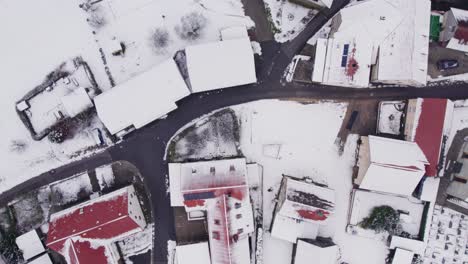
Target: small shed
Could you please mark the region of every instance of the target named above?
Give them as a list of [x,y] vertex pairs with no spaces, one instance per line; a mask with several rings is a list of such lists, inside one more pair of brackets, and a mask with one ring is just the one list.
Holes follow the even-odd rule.
[[397,248],[395,252],[394,259],[393,257],[392,264],[411,264],[413,260],[414,254],[413,252],[406,250],[398,248]]
[[336,264],[338,259],[339,247],[333,244],[321,244],[316,241],[312,240],[303,240],[299,239],[297,242],[296,247],[294,259],[294,264],[307,264],[311,263],[318,264]]
[[202,243],[182,245],[176,247],[176,255],[178,264],[190,264],[194,263],[201,264],[211,264],[211,260],[209,251],[208,242],[202,242]]
[[23,253],[23,257],[26,261],[44,252],[45,250],[44,246],[37,233],[36,230],[32,230],[16,238],[16,243],[18,247]]

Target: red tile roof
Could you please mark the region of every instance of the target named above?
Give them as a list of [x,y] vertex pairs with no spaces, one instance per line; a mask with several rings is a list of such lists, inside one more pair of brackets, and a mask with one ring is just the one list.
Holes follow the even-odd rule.
[[110,255],[106,246],[100,246],[96,247],[91,245],[90,241],[82,241],[70,239],[70,241],[68,249],[68,253],[69,259],[71,263],[69,264],[76,264],[99,263],[108,263],[111,261],[106,257]]
[[437,167],[438,167],[442,144],[443,138],[443,133],[445,122],[445,118],[448,99],[423,99],[421,107],[421,111],[417,128],[416,127],[415,141],[419,146],[429,161],[429,165],[426,166],[426,176],[436,176],[438,171]]
[[58,252],[62,251],[65,241],[72,237],[79,237],[87,239],[111,239],[123,234],[132,231],[140,226],[130,217],[128,209],[128,189],[126,188],[110,194],[111,196],[103,196],[94,200],[84,203],[60,212],[51,216],[46,244],[50,248]]

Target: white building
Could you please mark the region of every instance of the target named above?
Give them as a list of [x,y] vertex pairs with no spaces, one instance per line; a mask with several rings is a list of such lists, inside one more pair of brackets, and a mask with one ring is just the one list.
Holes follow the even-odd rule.
[[392,261],[392,264],[411,264],[413,263],[414,253],[410,251],[398,248],[397,248],[395,252],[395,254]]
[[16,239],[16,243],[18,247],[22,252],[23,253],[23,257],[26,261],[44,252],[45,250],[44,246],[37,233],[35,229],[17,237]]
[[337,85],[355,87],[368,87],[370,82],[381,83],[392,83],[412,85],[426,85],[430,19],[430,10],[431,4],[429,0],[373,0],[355,3],[344,8],[333,18],[330,33],[328,39],[319,39],[316,48],[316,53],[312,77],[312,81],[332,85]]
[[410,196],[413,192],[425,173],[425,168],[428,162],[423,152],[415,142],[411,142],[373,136],[361,137],[362,144],[360,144],[358,165],[359,169],[355,182],[361,189]]
[[180,245],[176,247],[177,264],[192,264],[196,263],[205,264],[211,264],[208,242],[203,242],[201,243],[192,244],[184,245]]
[[468,52],[468,11],[466,10],[452,8],[444,14],[443,24],[443,28],[440,35],[440,41],[447,43],[447,48],[448,48],[465,52]]
[[169,59],[139,75],[94,98],[94,101],[97,111],[99,117],[111,134],[124,134],[125,132],[140,128],[155,120],[164,116],[177,108],[175,102],[190,94],[185,82],[181,75],[177,66],[173,59]]
[[292,178],[284,175],[282,182],[272,228],[271,233],[273,237],[279,238],[295,244],[298,238],[304,238],[315,239],[318,233],[319,225],[325,225],[332,215],[334,210],[335,196],[334,191],[328,188],[315,185],[314,183]]
[[[191,46],[185,48],[188,74],[190,79],[192,92],[196,93],[235,86],[244,85],[256,82],[256,76],[254,56],[253,50],[249,38],[242,38],[238,39],[231,39],[215,42]],[[224,38],[229,38],[229,33],[224,31]]]
[[185,163],[169,163],[170,194],[171,198],[171,206],[184,206],[189,219],[204,217],[205,213],[208,227],[210,254],[212,263],[250,263],[250,253],[248,236],[254,232],[253,214],[249,191],[248,178],[254,178],[248,176],[246,161],[242,158],[234,159],[219,160]]
[[311,241],[299,239],[296,245],[296,249],[294,259],[294,264],[311,264],[309,263],[318,264],[338,264],[339,247],[335,245],[322,245],[315,243]]

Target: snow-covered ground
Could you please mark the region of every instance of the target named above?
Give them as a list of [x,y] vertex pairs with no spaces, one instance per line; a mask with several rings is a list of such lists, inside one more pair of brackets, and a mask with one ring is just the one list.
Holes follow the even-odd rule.
[[[362,256],[366,256],[367,263],[378,264],[384,262],[388,250],[384,244],[370,239],[352,236],[345,232],[347,222],[350,193],[352,189],[351,176],[355,158],[357,135],[352,135],[348,139],[343,153],[340,157],[335,141],[343,120],[347,105],[343,103],[324,102],[306,105],[293,102],[269,100],[244,104],[233,107],[241,123],[241,149],[248,161],[256,162],[263,166],[264,220],[265,230],[269,229],[275,203],[275,199],[283,174],[301,177],[308,176],[317,182],[327,184],[330,188],[335,190],[336,200],[335,212],[329,224],[319,230],[319,236],[331,237],[340,247],[342,257],[341,260],[351,264],[362,264]],[[272,237],[265,231],[264,242],[264,263],[279,264],[287,263],[291,261],[292,244]]]
[[[94,14],[103,19],[102,25],[97,28],[88,28],[95,31],[97,43],[103,50],[112,76],[116,84],[120,83],[173,56],[176,51],[184,48],[189,45],[220,40],[219,30],[226,27],[244,25],[252,28],[254,24],[251,19],[245,16],[241,1],[235,0],[180,0],[176,1],[166,0],[135,0],[131,1],[109,0],[94,4],[95,11],[81,12],[88,16]],[[184,39],[179,36],[178,32],[181,22],[181,18],[194,12],[201,15],[204,19],[200,32],[200,36],[195,39]],[[167,44],[155,47],[152,37],[157,29],[165,33]],[[113,56],[112,53],[115,49],[116,42],[122,42],[125,46],[125,56]]]
[[313,17],[318,12],[315,10],[309,9],[296,4],[292,3],[287,0],[264,0],[265,6],[267,13],[271,18],[271,21],[273,29],[273,33],[275,33],[275,39],[279,42],[285,42],[291,40],[296,36],[304,29],[306,25]]
[[[81,55],[88,64],[95,75],[100,87],[106,89],[110,86],[106,78],[96,43],[82,14],[74,1],[47,0],[43,1],[5,0],[0,2],[0,22],[2,26],[2,40],[0,44],[0,49],[4,51],[0,65],[0,72],[2,72],[2,96],[0,96],[0,129],[1,133],[0,144],[0,193],[15,185],[41,173],[69,162],[81,154],[75,152],[96,144],[92,136],[86,131],[79,133],[71,140],[60,145],[52,144],[46,139],[41,141],[34,141],[28,131],[19,118],[15,110],[15,102],[43,81],[46,75],[63,62],[71,58]],[[91,126],[100,127],[100,122],[93,118]]]
[[463,129],[468,128],[468,101],[466,100],[461,100],[459,101],[455,101],[455,106],[452,117],[452,123],[450,131],[448,134],[448,138],[445,150],[445,156],[446,156],[449,150],[454,138],[456,135],[458,131]]

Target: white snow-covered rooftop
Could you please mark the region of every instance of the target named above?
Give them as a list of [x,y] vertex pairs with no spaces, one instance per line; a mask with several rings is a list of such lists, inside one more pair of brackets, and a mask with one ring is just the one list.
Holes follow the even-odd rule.
[[40,254],[45,251],[45,249],[35,229],[30,231],[16,238],[16,243],[19,249],[23,252],[23,256],[25,260],[28,260]]
[[86,88],[81,87],[77,87],[79,88],[74,89],[71,93],[64,96],[61,99],[62,104],[65,110],[68,114],[70,117],[74,117],[88,109],[93,107],[93,104],[88,94],[85,89]]
[[[416,84],[426,84],[429,33],[430,1],[426,0],[409,1],[405,0],[373,0],[355,3],[342,9],[335,20],[339,24],[337,30],[330,35],[324,69],[323,82],[327,84],[337,84],[356,87],[367,87],[371,79],[377,82]],[[348,69],[353,64],[359,65],[352,75]],[[323,63],[323,58],[318,56],[315,63],[320,67]],[[343,48],[345,44],[350,45],[349,49]],[[371,72],[371,65],[376,69]],[[356,60],[349,63],[352,57]],[[312,79],[320,79],[319,76]]]
[[177,108],[175,102],[189,95],[189,91],[182,77],[176,64],[173,59],[169,59],[139,75],[129,80],[98,96],[94,100],[98,115],[108,130],[113,134],[115,134],[133,125],[136,128],[140,128],[155,120],[164,116],[169,112]]
[[275,216],[271,232],[271,234],[273,237],[287,241],[291,243],[296,243],[298,238],[303,238],[314,239],[317,237],[319,229],[319,225],[308,221],[299,221],[296,219],[277,214]]
[[208,242],[202,242],[202,243],[182,245],[176,247],[176,251],[177,261],[178,264],[192,264],[196,263],[203,264],[211,264]]
[[424,254],[425,249],[426,245],[423,241],[412,239],[396,236],[392,236],[391,242],[390,245],[390,249],[394,249],[397,248],[407,250],[421,255]]
[[360,172],[356,181],[360,188],[370,190],[396,194],[410,196],[425,173],[425,167],[428,163],[427,159],[417,143],[374,136],[362,137],[363,143],[362,147],[360,151],[365,152],[369,152],[360,154],[359,165]]
[[309,243],[303,240],[298,240],[295,255],[294,264],[311,264],[309,263],[318,264],[336,264],[337,262],[339,250],[338,246],[335,245],[327,247],[320,247],[311,243]]
[[249,38],[236,39],[221,41],[198,45],[190,46],[185,49],[186,55],[187,65],[191,86],[193,92],[200,92],[223,88],[248,84],[256,82],[256,76],[254,56],[253,50]]
[[414,253],[410,251],[398,248],[397,248],[393,259],[392,262],[392,264],[409,264],[413,263],[413,261]]
[[[446,47],[452,49],[468,52],[468,42],[466,41],[468,37],[468,31],[467,27],[468,19],[468,11],[460,9],[455,8],[451,8],[449,12],[453,13],[453,17],[456,21],[456,28],[455,32],[449,32],[454,35],[449,41]],[[451,26],[450,24],[446,26]]]

